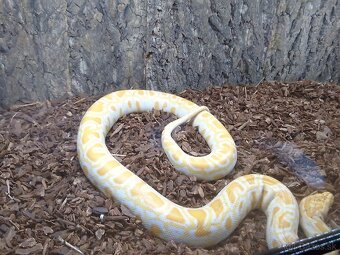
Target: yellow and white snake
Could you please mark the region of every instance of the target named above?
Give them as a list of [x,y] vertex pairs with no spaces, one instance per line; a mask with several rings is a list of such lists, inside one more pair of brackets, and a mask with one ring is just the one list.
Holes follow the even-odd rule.
[[[166,126],[162,134],[162,145],[169,160],[178,171],[188,175],[193,175],[202,180],[213,180],[227,175],[233,168],[237,159],[237,153],[235,144],[231,136],[221,123],[210,113],[206,107],[201,107],[181,97],[161,92],[142,90],[122,90],[106,95],[94,103],[85,114],[80,124],[77,141],[77,148],[80,164],[85,174],[92,183],[103,192],[128,207],[143,223],[145,227],[155,235],[166,240],[172,240],[197,247],[208,247],[216,244],[230,235],[251,210],[258,208],[265,212],[267,217],[266,240],[269,248],[282,246],[298,239],[297,233],[299,221],[307,237],[331,230],[323,221],[333,201],[333,195],[327,192],[306,197],[300,204],[300,210],[295,198],[287,187],[275,179],[265,175],[253,174],[242,176],[229,183],[212,201],[200,208],[188,208],[175,204],[163,196],[116,160],[108,150],[105,144],[105,136],[119,118],[130,113],[158,110],[172,113],[180,117]],[[183,151],[172,138],[171,134],[175,127],[191,119],[210,147],[211,153],[205,156],[199,157],[190,156]]]

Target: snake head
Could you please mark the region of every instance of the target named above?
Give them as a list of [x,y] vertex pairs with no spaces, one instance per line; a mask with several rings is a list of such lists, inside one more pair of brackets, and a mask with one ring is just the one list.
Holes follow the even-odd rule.
[[315,194],[308,196],[302,200],[300,204],[300,208],[302,206],[307,216],[311,218],[317,217],[323,219],[325,218],[328,213],[329,210],[332,205],[334,200],[334,195],[329,192],[325,192],[321,193]]

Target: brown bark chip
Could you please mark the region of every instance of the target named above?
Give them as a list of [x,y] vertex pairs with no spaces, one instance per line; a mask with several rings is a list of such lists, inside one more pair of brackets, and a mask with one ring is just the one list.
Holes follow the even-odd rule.
[[[228,239],[209,249],[194,248],[181,244],[161,240],[151,235],[129,209],[102,194],[87,180],[80,167],[76,153],[76,135],[82,115],[98,97],[72,99],[58,102],[46,102],[14,106],[0,115],[0,254],[231,254],[252,254],[266,249],[265,234],[266,218],[262,212],[252,211]],[[112,154],[121,162],[167,198],[183,206],[196,207],[206,204],[228,183],[235,178],[250,173],[267,174],[283,182],[294,194],[298,200],[316,190],[327,190],[335,194],[335,202],[326,221],[333,229],[340,226],[339,188],[340,184],[340,88],[333,84],[322,84],[305,81],[290,84],[278,83],[263,83],[256,87],[242,86],[211,87],[203,91],[186,90],[179,95],[209,109],[232,134],[238,149],[238,162],[233,172],[223,179],[209,182],[199,181],[194,177],[185,176],[175,170],[169,162],[161,146],[161,134],[166,124],[176,119],[174,115],[158,111],[149,113],[131,114],[120,119],[107,136],[106,143]],[[195,128],[187,124],[176,129],[173,136],[185,152],[195,156],[206,155],[211,151],[202,137]]]

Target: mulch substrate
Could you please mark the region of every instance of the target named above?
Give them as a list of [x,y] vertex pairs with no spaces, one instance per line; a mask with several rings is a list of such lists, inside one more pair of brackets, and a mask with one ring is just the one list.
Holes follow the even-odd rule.
[[[194,248],[172,242],[167,242],[152,236],[127,208],[100,193],[86,178],[80,167],[76,153],[76,136],[81,117],[98,97],[78,97],[57,102],[50,101],[16,105],[0,114],[0,254],[79,254],[78,249],[84,254],[252,254],[266,250],[265,231],[266,217],[261,211],[253,211],[228,239],[209,249]],[[331,228],[339,228],[340,221],[340,87],[334,84],[326,84],[305,81],[294,83],[264,82],[257,86],[238,86],[212,87],[202,91],[187,90],[178,94],[200,105],[206,105],[230,132],[238,146],[238,162],[233,172],[221,180],[206,182],[180,174],[170,165],[161,146],[161,133],[165,125],[175,119],[174,115],[157,111],[129,115],[120,119],[111,130],[107,137],[107,145],[112,154],[124,164],[167,198],[183,206],[198,207],[207,203],[230,181],[245,174],[256,173],[269,175],[281,181],[292,191],[298,200],[317,190],[327,190],[335,194],[335,202],[330,211],[326,221]],[[196,156],[209,154],[209,148],[196,129],[187,124],[178,128],[173,135],[184,151]],[[299,237],[305,237],[300,231]]]

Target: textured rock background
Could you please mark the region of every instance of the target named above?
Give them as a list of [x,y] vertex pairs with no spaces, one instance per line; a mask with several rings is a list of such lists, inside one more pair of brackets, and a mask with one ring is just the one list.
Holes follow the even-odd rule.
[[118,88],[142,88],[178,91],[188,87],[197,88],[226,83],[257,83],[263,79],[287,81],[307,79],[340,83],[340,0],[273,1],[269,0],[197,0],[193,1],[177,0],[109,0],[90,1],[82,0],[62,0],[58,1],[46,0],[0,0],[0,106],[5,106],[19,101],[53,99],[81,93],[94,94],[111,91]]

